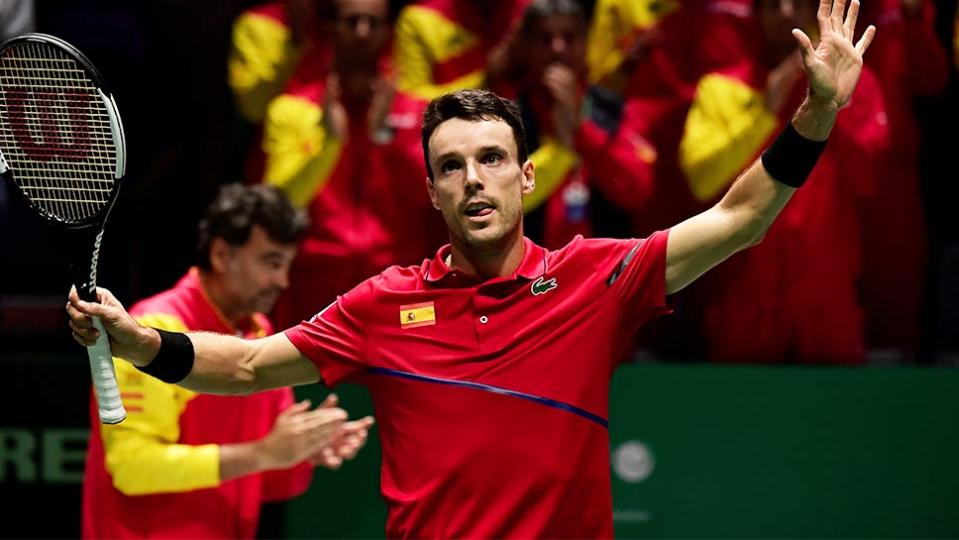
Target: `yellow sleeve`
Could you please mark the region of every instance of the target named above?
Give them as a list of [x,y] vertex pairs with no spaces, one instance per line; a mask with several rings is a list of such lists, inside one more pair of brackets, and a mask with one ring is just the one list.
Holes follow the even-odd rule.
[[460,26],[454,23],[435,11],[412,4],[403,9],[398,18],[395,28],[393,57],[397,72],[397,89],[404,93],[411,94],[422,99],[430,100],[447,93],[466,88],[478,88],[483,86],[485,74],[482,70],[477,70],[449,82],[441,84],[435,83],[433,75],[433,65],[459,55],[473,47],[479,46],[478,38]]
[[[158,380],[141,372],[124,360],[115,358],[114,362],[124,405],[127,410],[127,418],[120,424],[100,426],[105,454],[105,465],[115,487],[125,495],[139,495],[187,491],[218,486],[220,477],[219,464],[219,446],[215,444],[195,445],[176,444],[180,434],[179,419],[188,401],[194,397],[195,393]],[[138,319],[141,324],[172,331],[187,331],[186,327],[178,318],[167,315],[149,315]]]
[[615,72],[624,61],[626,53],[632,45],[632,40],[641,32],[649,29],[658,23],[660,19],[678,8],[680,3],[676,0],[598,0],[595,5],[593,17],[587,37],[587,64],[589,71],[589,80],[596,85]]
[[957,69],[959,69],[959,10],[957,10],[954,25],[953,43],[954,51],[954,59]]
[[323,110],[314,103],[295,96],[281,95],[269,105],[264,125],[263,148],[266,158],[264,182],[277,186],[285,192],[295,204],[301,207],[307,206],[329,179],[341,154],[343,142],[327,133],[322,123]]
[[269,101],[280,93],[294,68],[300,52],[292,43],[289,29],[274,19],[255,13],[244,13],[239,16],[233,26],[231,47],[228,57],[228,83],[233,93],[235,102],[241,114],[248,120],[257,123],[262,121]]
[[536,183],[534,191],[523,198],[524,213],[528,213],[535,210],[549,198],[563,182],[569,173],[579,162],[579,157],[576,152],[552,139],[547,138],[539,148],[528,157],[534,166]]
[[719,194],[749,165],[778,126],[778,119],[766,108],[762,92],[752,88],[737,79],[717,74],[710,74],[699,80],[693,103],[687,117],[679,151],[679,163],[687,179],[692,194],[700,201],[709,201]]

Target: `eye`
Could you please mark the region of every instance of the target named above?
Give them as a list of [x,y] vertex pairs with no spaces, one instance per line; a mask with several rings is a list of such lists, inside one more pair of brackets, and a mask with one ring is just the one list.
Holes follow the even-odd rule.
[[481,158],[480,162],[484,164],[496,164],[502,161],[502,157],[497,153],[490,153],[484,154]]
[[449,160],[442,163],[440,167],[440,171],[445,174],[459,169],[460,165],[457,161]]

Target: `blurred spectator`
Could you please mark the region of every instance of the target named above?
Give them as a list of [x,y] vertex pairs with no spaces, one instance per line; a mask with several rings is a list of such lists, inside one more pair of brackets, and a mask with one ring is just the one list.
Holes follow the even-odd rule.
[[515,73],[518,54],[514,37],[517,24],[529,0],[422,0],[404,8],[397,19],[394,54],[397,70],[397,86],[399,90],[428,100],[459,89],[486,87],[505,95],[512,94],[502,81]]
[[326,63],[329,52],[328,44],[317,31],[318,16],[327,0],[281,0],[254,6],[241,13],[233,23],[231,45],[227,65],[228,84],[232,92],[236,109],[247,125],[238,125],[236,131],[238,153],[244,157],[243,171],[238,173],[249,182],[259,182],[263,173],[262,132],[260,127],[269,102],[283,91],[302,56],[308,54]]
[[[590,211],[594,192],[619,207],[638,209],[649,199],[651,187],[651,168],[637,149],[637,138],[642,145],[642,138],[619,120],[621,104],[596,88],[589,88],[586,75],[585,51],[586,19],[576,0],[534,0],[524,14],[520,37],[523,51],[522,78],[517,81],[520,108],[523,116],[530,156],[536,170],[536,189],[524,199],[524,233],[535,241],[551,249],[557,249],[565,245],[577,234],[591,236],[593,232]],[[609,232],[621,237],[629,233],[625,225],[622,230]]]
[[264,180],[283,189],[297,205],[308,209],[312,222],[291,273],[291,286],[278,305],[275,318],[284,325],[292,325],[308,317],[362,280],[392,264],[418,262],[441,244],[445,234],[438,213],[431,208],[424,185],[426,174],[418,132],[425,103],[394,89],[388,59],[390,30],[387,1],[336,0],[331,18],[324,26],[333,48],[332,65],[306,55],[291,79],[290,87],[269,106],[264,127],[264,149],[267,159]]
[[[294,403],[292,389],[285,388],[244,396],[203,396],[151,377],[119,358],[114,362],[128,418],[116,425],[100,425],[95,400],[91,400],[91,432],[83,490],[83,538],[254,538],[262,502],[293,497],[304,492],[312,479],[312,463],[338,468],[343,459],[352,457],[365,440],[370,418],[344,424],[345,415],[332,398],[310,412],[308,402]],[[254,338],[272,334],[272,328],[262,312],[268,310],[287,281],[287,273],[306,223],[303,213],[295,210],[278,190],[266,186],[244,187],[235,185],[224,188],[201,223],[198,263],[171,289],[135,304],[130,312],[142,323],[169,331],[209,331]]]
[[595,5],[588,37],[588,51],[589,81],[622,95],[629,76],[638,61],[646,55],[651,45],[655,44],[661,37],[658,25],[664,17],[678,10],[682,3],[677,0],[598,0]]
[[865,57],[865,62],[877,75],[885,101],[893,150],[878,172],[876,191],[864,206],[864,255],[863,296],[867,319],[867,342],[877,358],[912,361],[918,353],[923,315],[922,302],[929,255],[927,227],[919,180],[919,154],[923,137],[914,106],[915,97],[934,95],[943,91],[947,85],[950,67],[946,50],[934,29],[935,7],[929,0],[882,0],[863,4],[862,27],[875,24],[880,35]]
[[325,48],[324,40],[320,40],[315,27],[318,16],[314,0],[282,0],[254,6],[239,15],[233,25],[231,48],[228,60],[228,83],[233,93],[237,109],[245,119],[255,124],[262,122],[268,103],[282,92],[303,51],[314,47]]
[[[704,312],[702,326],[711,360],[730,362],[781,362],[859,364],[865,361],[863,315],[858,296],[861,267],[861,227],[857,206],[874,188],[875,168],[888,149],[888,129],[880,88],[873,72],[864,70],[851,103],[838,120],[827,147],[806,185],[795,194],[761,244],[732,258],[703,280]],[[693,194],[704,203],[715,201],[789,119],[802,97],[805,84],[792,28],[800,27],[813,37],[814,5],[807,0],[758,0],[755,5],[756,11],[717,28],[744,28],[741,46],[713,52],[729,54],[725,67],[717,68],[700,79],[685,125],[678,158]],[[707,33],[703,38],[708,46],[712,37]]]

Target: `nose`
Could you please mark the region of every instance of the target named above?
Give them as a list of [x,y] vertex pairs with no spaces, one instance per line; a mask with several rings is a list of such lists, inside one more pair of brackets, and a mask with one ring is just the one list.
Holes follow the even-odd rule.
[[354,26],[354,32],[357,38],[364,39],[368,38],[370,35],[372,26],[370,18],[363,16],[359,16]]
[[289,268],[285,267],[274,272],[273,279],[273,286],[282,290],[286,290],[289,286]]
[[472,192],[478,190],[483,189],[484,183],[478,172],[478,165],[473,161],[469,161],[466,165],[466,174],[465,185],[467,192]]
[[561,54],[565,52],[568,48],[568,43],[565,37],[560,34],[557,34],[550,37],[550,51],[554,54]]

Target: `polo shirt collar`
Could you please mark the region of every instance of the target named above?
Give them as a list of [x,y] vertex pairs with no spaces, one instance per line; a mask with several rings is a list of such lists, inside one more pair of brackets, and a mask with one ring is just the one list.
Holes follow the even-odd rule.
[[[520,264],[511,276],[501,279],[508,280],[516,280],[520,279],[533,280],[545,274],[547,269],[547,250],[533,242],[528,238],[524,236],[524,255]],[[451,245],[447,244],[440,248],[433,259],[427,263],[424,279],[429,282],[434,283],[442,281],[455,271],[444,262],[451,252]]]

